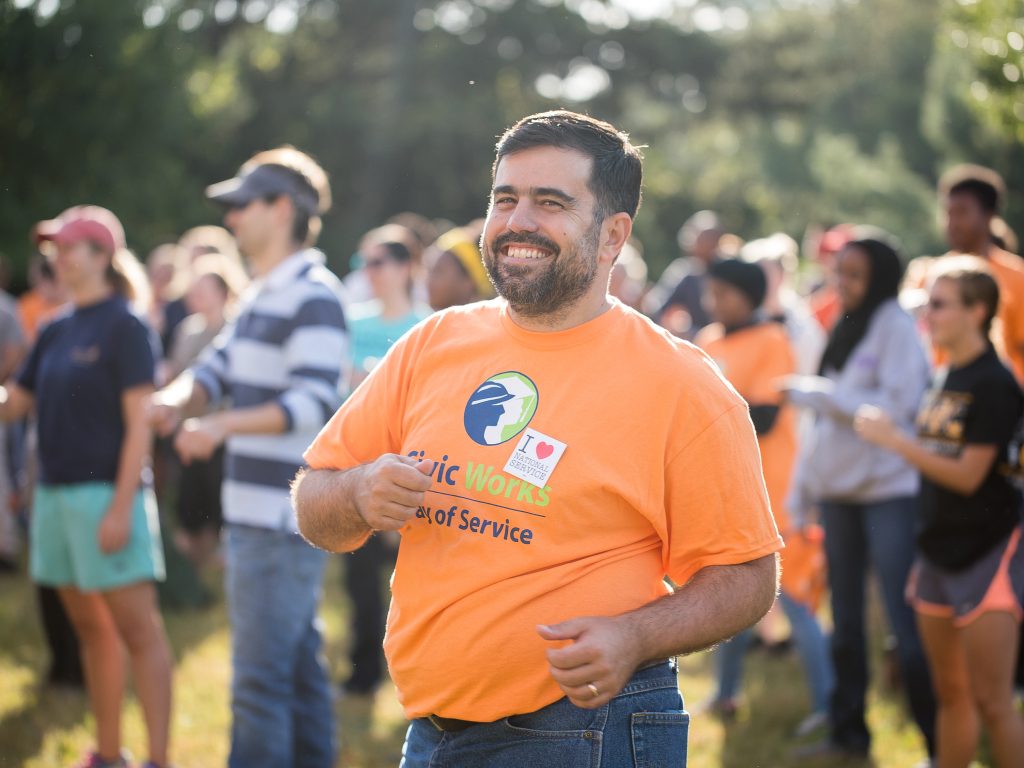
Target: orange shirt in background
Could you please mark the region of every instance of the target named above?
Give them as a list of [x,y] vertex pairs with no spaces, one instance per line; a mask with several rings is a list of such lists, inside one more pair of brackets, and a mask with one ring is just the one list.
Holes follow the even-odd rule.
[[[664,577],[683,585],[702,567],[746,562],[778,551],[781,545],[764,490],[756,443],[746,407],[706,356],[618,302],[596,319],[565,332],[535,333],[516,326],[501,299],[446,310],[428,318],[399,341],[321,432],[305,456],[310,467],[344,469],[368,462],[387,452],[431,459],[434,484],[416,518],[402,528],[384,651],[407,717],[430,714],[482,721],[533,711],[564,697],[549,673],[544,642],[534,627],[586,615],[616,615],[639,607],[667,594]],[[508,469],[514,461],[529,466],[556,453],[565,448],[548,479],[529,482]]]
[[765,322],[727,333],[719,322],[703,328],[694,341],[716,362],[724,375],[750,406],[773,405],[781,406],[775,423],[767,433],[758,436],[765,482],[775,520],[788,545],[783,555],[782,586],[790,596],[816,607],[824,588],[824,555],[822,549],[792,529],[785,503],[794,471],[798,445],[796,414],[791,406],[784,405],[777,383],[780,378],[796,373],[796,357],[784,326],[773,322]]
[[835,289],[830,284],[822,287],[811,295],[808,300],[810,309],[814,317],[825,332],[829,333],[838,321],[842,313],[841,301]]
[[17,305],[19,320],[27,340],[30,344],[35,341],[40,326],[55,315],[64,306],[64,302],[54,303],[47,300],[35,289],[29,289],[18,298]]

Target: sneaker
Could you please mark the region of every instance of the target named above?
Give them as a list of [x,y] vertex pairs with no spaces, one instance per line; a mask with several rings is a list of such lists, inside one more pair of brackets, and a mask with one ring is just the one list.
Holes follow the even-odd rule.
[[129,768],[131,756],[127,751],[122,750],[120,756],[113,761],[104,759],[97,751],[93,750],[78,763],[76,764],[75,768]]
[[716,698],[705,702],[697,707],[695,714],[700,715],[708,715],[716,718],[725,723],[734,722],[737,718],[739,707],[739,702],[734,698],[720,699]]
[[794,731],[794,737],[798,739],[808,736],[822,728],[828,723],[828,713],[823,711],[817,711],[811,713],[802,720]]

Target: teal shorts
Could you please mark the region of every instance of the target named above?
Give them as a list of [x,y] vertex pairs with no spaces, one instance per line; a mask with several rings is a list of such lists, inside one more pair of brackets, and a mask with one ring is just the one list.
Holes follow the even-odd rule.
[[65,485],[41,485],[35,490],[30,535],[30,571],[34,582],[53,587],[73,586],[83,591],[104,591],[143,581],[163,580],[165,571],[156,501],[151,489],[140,490],[133,501],[131,533],[127,545],[116,553],[104,554],[98,545],[98,528],[114,496],[114,484],[97,482]]

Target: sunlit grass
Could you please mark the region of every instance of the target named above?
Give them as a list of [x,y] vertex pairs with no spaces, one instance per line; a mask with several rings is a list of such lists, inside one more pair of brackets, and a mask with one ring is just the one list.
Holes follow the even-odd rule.
[[[47,664],[31,586],[23,578],[0,579],[0,768],[60,768],[74,762],[92,743],[92,720],[83,694],[48,689],[39,685]],[[690,726],[690,768],[781,768],[795,764],[787,755],[795,744],[790,735],[807,710],[807,698],[799,665],[792,656],[777,656],[754,651],[747,660],[743,705],[735,722],[724,724],[710,716],[694,716]],[[205,768],[225,765],[229,730],[229,636],[223,602],[219,600],[207,610],[169,613],[165,616],[176,658],[173,752],[179,768]],[[406,725],[390,684],[385,686],[374,699],[350,698],[339,701],[336,709],[341,743],[339,765],[348,768],[397,767]],[[874,739],[872,765],[882,768],[907,768],[925,757],[921,741],[904,712],[903,701],[878,685],[871,690],[869,717]],[[328,570],[323,616],[333,679],[342,680],[348,672],[345,651],[347,605],[341,593],[338,560]],[[694,710],[714,691],[711,657],[702,653],[682,660],[681,684],[688,709]],[[124,718],[124,741],[137,756],[144,756],[145,741],[140,710],[129,695]],[[808,768],[827,768],[831,762],[802,762]],[[876,673],[880,642],[875,641]]]

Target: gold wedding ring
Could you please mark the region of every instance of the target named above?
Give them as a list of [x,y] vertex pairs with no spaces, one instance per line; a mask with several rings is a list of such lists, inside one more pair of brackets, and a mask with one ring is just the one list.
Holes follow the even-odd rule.
[[592,693],[594,698],[599,697],[600,693],[596,685],[592,683],[587,683],[587,687]]

